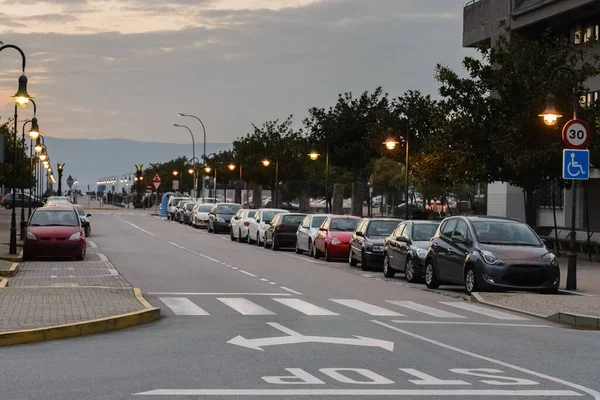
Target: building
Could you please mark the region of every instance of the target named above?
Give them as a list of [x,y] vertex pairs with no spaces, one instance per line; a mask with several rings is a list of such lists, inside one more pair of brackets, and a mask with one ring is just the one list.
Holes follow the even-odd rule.
[[[576,44],[600,40],[600,0],[472,0],[464,6],[463,23],[463,47],[473,47],[487,43],[493,45],[498,38],[506,33],[506,27],[536,41],[544,31],[550,28],[555,32]],[[538,207],[538,226],[552,226],[554,222],[552,192],[555,196],[557,227],[571,227],[571,192],[553,189],[550,182],[544,184],[537,197]],[[488,214],[511,217],[525,220],[524,196],[521,188],[498,182],[488,185]],[[588,185],[588,196],[590,230],[600,231],[600,209],[596,206],[600,200],[600,169],[592,168]],[[591,90],[581,101],[582,107],[600,98],[600,75],[585,83]],[[576,225],[578,229],[584,229],[585,223],[584,191],[581,186],[577,188]],[[600,41],[590,48],[589,52],[600,52]]]

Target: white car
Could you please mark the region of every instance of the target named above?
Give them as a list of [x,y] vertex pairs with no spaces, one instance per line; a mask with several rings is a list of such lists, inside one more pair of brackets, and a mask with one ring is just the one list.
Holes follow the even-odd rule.
[[198,228],[202,227],[207,228],[208,224],[208,215],[214,205],[210,203],[202,203],[202,200],[199,200],[197,204],[194,207],[192,211],[192,225],[194,228]]
[[265,209],[257,209],[252,217],[253,218],[248,219],[249,224],[248,229],[248,243],[250,244],[255,243],[260,246],[263,245],[265,238],[265,231],[270,225],[270,223],[277,214],[282,213],[289,213],[289,210],[277,209]]
[[247,241],[249,236],[248,235],[249,230],[250,220],[254,215],[257,210],[251,209],[240,209],[232,219],[231,222],[231,233],[230,233],[232,241],[238,240],[242,243]]
[[313,245],[315,237],[318,232],[321,225],[327,218],[330,214],[312,214],[306,216],[301,224],[298,228],[296,235],[297,239],[296,248],[296,253],[301,254],[306,251],[311,256],[313,256],[314,249]]
[[191,198],[187,196],[171,196],[169,199],[167,209],[167,219],[169,220],[173,220],[176,206],[182,201],[187,201],[191,200]]

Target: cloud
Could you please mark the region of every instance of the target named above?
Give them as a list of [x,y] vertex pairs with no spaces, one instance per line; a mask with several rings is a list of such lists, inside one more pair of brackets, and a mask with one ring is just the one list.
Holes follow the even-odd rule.
[[23,18],[24,21],[32,21],[46,23],[61,23],[72,22],[77,20],[76,18],[70,15],[54,13],[52,14],[44,14],[28,16]]

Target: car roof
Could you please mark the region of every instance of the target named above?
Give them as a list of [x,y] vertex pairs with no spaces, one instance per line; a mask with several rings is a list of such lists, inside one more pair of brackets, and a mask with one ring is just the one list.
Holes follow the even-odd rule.
[[274,208],[260,208],[259,211],[279,211],[289,213],[289,211],[284,209]]
[[217,203],[213,203],[212,205],[216,206],[223,205],[239,205],[241,208],[241,204],[237,203],[230,203],[221,202]]
[[334,215],[329,215],[329,218],[333,219],[334,218],[344,219],[342,218],[350,219],[361,219],[360,217],[349,215],[340,215],[332,214]]
[[404,220],[396,218],[377,217],[372,217],[370,218],[363,218],[371,221],[386,221],[401,222]]
[[285,213],[287,217],[288,216],[305,216],[308,214],[306,213]]
[[414,224],[426,224],[439,225],[441,222],[442,221],[428,220],[409,220]]
[[36,209],[37,210],[50,210],[67,211],[75,211],[74,206],[72,205],[61,205],[55,204],[57,205],[53,205],[41,207]]
[[510,222],[523,223],[523,222],[517,219],[505,217],[493,216],[467,216],[466,218],[472,222],[478,221],[485,222],[490,222],[494,221],[496,222],[501,221]]

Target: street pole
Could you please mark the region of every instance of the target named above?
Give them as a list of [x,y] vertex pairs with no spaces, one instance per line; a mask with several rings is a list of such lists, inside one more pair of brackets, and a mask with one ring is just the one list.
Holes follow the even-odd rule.
[[405,219],[408,220],[409,218],[409,130],[408,126],[406,131],[405,150],[405,177],[406,191],[405,195],[406,201],[406,206]]
[[327,214],[330,212],[329,207],[328,190],[329,170],[329,141],[327,141],[326,146],[326,157],[325,178],[325,210]]
[[[206,163],[206,131],[205,126],[201,119],[194,115],[185,114],[181,113],[178,113],[178,116],[191,117],[196,119],[201,124],[203,131],[203,162]],[[204,182],[203,180],[202,189],[202,199],[204,203]]]
[[275,208],[279,207],[279,177],[278,179],[279,173],[279,165],[278,158],[276,159],[275,178],[276,182],[275,189],[275,201],[274,206]]
[[18,117],[17,106],[15,103],[14,120],[14,127],[13,131],[14,145],[13,154],[14,158],[13,165],[12,188],[13,206],[11,212],[10,242],[9,245],[9,254],[17,254],[17,244],[16,221],[16,192],[16,187],[17,153],[17,125]]
[[[577,286],[577,266],[576,243],[576,202],[577,198],[576,189],[577,188],[576,181],[572,180],[572,186],[571,223],[571,227],[569,245],[567,275],[566,290],[576,290]],[[578,84],[575,72],[569,68],[568,70],[572,73],[575,79],[573,98],[573,119],[577,120],[577,114],[578,100],[577,96],[578,88]]]
[[214,179],[213,192],[214,190],[213,196],[215,199],[216,202],[217,192],[217,168],[215,165],[215,172]]
[[[193,150],[193,158],[191,159],[195,160],[197,159],[195,155],[195,139],[192,130],[188,127],[184,125],[174,124],[175,127],[179,127],[186,128],[189,132],[191,136],[192,140]],[[196,168],[194,168],[193,181],[192,189],[194,190],[194,194],[196,198],[197,196],[197,179]]]

